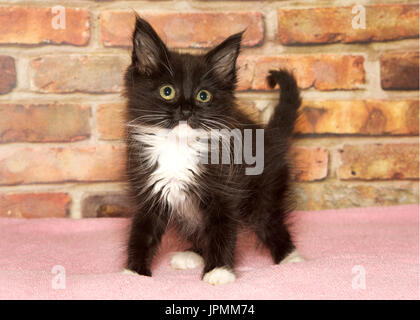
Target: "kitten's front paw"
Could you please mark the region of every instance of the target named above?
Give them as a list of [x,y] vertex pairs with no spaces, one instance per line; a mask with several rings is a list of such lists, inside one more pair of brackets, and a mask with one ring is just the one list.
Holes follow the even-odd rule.
[[194,252],[190,251],[185,251],[183,252],[175,252],[172,257],[170,264],[171,264],[172,268],[177,269],[183,270],[186,269],[193,269],[203,265],[203,259],[201,256]]
[[295,263],[305,261],[305,259],[301,256],[297,250],[294,250],[285,257],[280,263],[280,264]]
[[218,267],[206,273],[203,278],[203,281],[208,283],[212,285],[217,285],[231,283],[235,282],[236,278],[234,272],[230,269],[226,267]]

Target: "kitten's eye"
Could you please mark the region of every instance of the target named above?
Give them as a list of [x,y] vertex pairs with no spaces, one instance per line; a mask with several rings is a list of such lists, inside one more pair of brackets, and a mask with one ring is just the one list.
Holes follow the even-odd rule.
[[210,92],[206,90],[200,90],[197,95],[196,99],[200,102],[201,102],[205,103],[210,101],[212,96]]
[[165,85],[160,88],[160,93],[161,97],[165,99],[166,100],[170,100],[174,99],[175,95],[175,89],[170,85]]

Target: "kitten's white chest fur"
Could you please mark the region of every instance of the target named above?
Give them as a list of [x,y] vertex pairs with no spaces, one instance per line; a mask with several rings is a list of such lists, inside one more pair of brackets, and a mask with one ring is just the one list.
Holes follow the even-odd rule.
[[153,186],[152,191],[154,195],[160,194],[161,200],[166,202],[169,207],[178,214],[181,214],[190,221],[199,218],[196,212],[195,199],[192,195],[189,187],[197,183],[196,177],[200,175],[200,170],[198,158],[199,143],[195,139],[195,131],[185,124],[181,124],[171,130],[164,130],[141,127],[135,137],[137,140],[143,143],[144,147],[142,151],[142,156],[145,157],[147,166],[156,168],[149,177],[147,183],[147,187]]

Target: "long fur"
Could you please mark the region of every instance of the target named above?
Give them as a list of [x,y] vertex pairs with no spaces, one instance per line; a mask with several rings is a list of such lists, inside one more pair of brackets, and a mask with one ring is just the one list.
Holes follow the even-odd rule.
[[[173,224],[191,244],[191,250],[201,255],[204,260],[203,276],[208,273],[207,280],[215,277],[210,275],[223,273],[215,270],[234,270],[234,250],[238,228],[245,225],[255,231],[260,241],[270,249],[274,262],[278,263],[292,251],[294,247],[288,230],[287,215],[294,209],[290,186],[290,168],[288,160],[288,151],[300,101],[299,91],[293,76],[286,71],[271,71],[267,79],[270,86],[280,85],[280,100],[269,123],[264,127],[254,122],[237,107],[234,91],[237,80],[236,60],[240,50],[241,33],[231,36],[218,46],[203,55],[182,54],[168,50],[149,24],[137,16],[133,40],[132,64],[128,67],[125,76],[125,95],[127,99],[127,173],[130,179],[130,188],[136,207],[136,213],[132,221],[128,250],[127,268],[142,275],[151,276],[150,266],[155,252],[167,227]],[[161,137],[161,128],[174,133],[177,140],[188,136],[197,130],[226,129],[253,130],[265,128],[264,153],[264,171],[259,175],[245,175],[245,165],[232,163],[222,164],[204,164],[192,162],[191,157],[201,146],[193,142],[180,148]],[[170,83],[176,90],[176,97],[171,101],[164,101],[159,95],[159,87]],[[199,89],[205,89],[212,93],[212,100],[207,104],[198,103],[195,98]],[[184,127],[178,125],[181,120],[187,122],[185,137],[178,132]]]

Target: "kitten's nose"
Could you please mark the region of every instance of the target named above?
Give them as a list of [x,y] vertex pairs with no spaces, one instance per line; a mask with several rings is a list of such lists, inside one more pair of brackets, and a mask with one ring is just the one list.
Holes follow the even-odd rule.
[[181,114],[184,119],[188,119],[192,114],[192,110],[190,108],[186,107],[181,107]]

